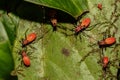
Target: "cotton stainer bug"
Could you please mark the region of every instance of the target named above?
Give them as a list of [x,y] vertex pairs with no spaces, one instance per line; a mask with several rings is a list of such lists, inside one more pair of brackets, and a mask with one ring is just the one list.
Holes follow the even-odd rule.
[[51,18],[50,20],[53,27],[53,31],[56,31],[57,29],[57,18]]
[[86,29],[89,25],[91,21],[91,19],[90,18],[87,18],[83,19],[81,23],[75,28],[75,33],[78,33],[82,30]]
[[110,37],[103,40],[99,41],[98,40],[98,45],[101,46],[109,46],[113,45],[116,41],[116,38],[114,37]]
[[50,19],[51,24],[53,28],[53,31],[56,31],[57,29],[57,11],[53,9],[49,11],[48,14],[48,15]]
[[22,47],[23,47],[29,44],[35,40],[37,36],[36,33],[32,33],[28,34],[24,40],[22,42]]
[[109,58],[106,56],[104,56],[102,60],[103,66],[103,68],[106,68],[109,62]]
[[102,10],[102,4],[100,3],[98,4],[97,5],[98,9],[101,10]]
[[25,66],[29,67],[30,65],[30,59],[26,52],[26,51],[23,50],[21,53],[22,57],[22,60]]

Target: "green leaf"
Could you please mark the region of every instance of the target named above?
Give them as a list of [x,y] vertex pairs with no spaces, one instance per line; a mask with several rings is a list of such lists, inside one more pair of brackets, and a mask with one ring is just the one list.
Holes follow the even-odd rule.
[[[11,16],[13,15],[9,16],[5,14],[5,16],[3,13],[1,20],[3,26],[5,31],[6,31],[6,34],[8,39],[10,43],[10,45],[12,45],[14,44],[14,41],[16,37],[16,28],[18,27],[16,27],[18,19],[17,21],[17,18],[13,17]],[[11,19],[11,17],[12,17],[12,18]],[[11,47],[12,47],[13,46],[11,46]]]
[[41,5],[53,8],[61,10],[69,14],[75,18],[76,18],[82,14],[84,12],[88,10],[88,5],[87,0],[24,0],[26,1],[40,5]]
[[[23,1],[20,5],[16,8],[18,13],[16,17],[13,13],[4,14],[1,18],[1,24],[3,29],[1,32],[1,40],[0,38],[1,43],[5,42],[9,46],[3,45],[2,44],[1,52],[1,56],[6,56],[5,60],[11,58],[2,53],[4,50],[7,51],[9,50],[11,54],[12,53],[14,61],[15,64],[14,69],[11,74],[13,76],[18,76],[18,80],[100,80],[105,80],[103,79],[110,80],[117,80],[117,76],[119,76],[119,70],[118,72],[120,57],[120,49],[119,51],[120,45],[119,46],[120,40],[119,41],[120,36],[120,30],[119,26],[120,24],[119,20],[120,14],[119,12],[120,8],[119,4],[120,4],[118,0],[109,0],[104,1],[98,0],[88,0],[87,2],[84,0],[86,4],[82,4],[82,0],[66,1],[64,0],[63,3],[58,1],[49,0],[45,1],[31,1],[25,0],[31,3],[27,3]],[[33,3],[45,6],[52,8],[59,9],[66,12],[70,14],[75,18],[76,18],[80,15],[89,7],[90,11],[90,13],[89,13],[83,17],[82,16],[81,22],[83,18],[88,17],[91,19],[91,23],[88,28],[82,31],[77,35],[73,34],[75,29],[74,24],[70,23],[71,22],[58,22],[57,27],[57,31],[53,31],[53,26],[51,26],[50,21],[46,18],[46,22],[48,22],[49,23],[44,23],[42,18],[41,17],[47,17],[43,9],[39,6],[38,6],[31,4],[32,3]],[[104,48],[102,53],[102,49],[98,46],[98,41],[102,40],[105,35],[106,32],[106,37],[114,35],[116,39],[116,43],[110,47]],[[31,32],[36,32],[37,36],[36,40],[31,43],[23,48],[21,43],[22,39],[25,39],[28,34],[33,33]],[[20,51],[21,51],[26,49],[26,53],[29,58],[30,56],[31,65],[28,67],[25,66],[22,60],[23,56],[22,58]],[[109,63],[106,68],[106,71],[103,67],[102,56],[108,56],[109,58]],[[101,11],[97,7],[98,3],[102,3],[103,7]],[[77,6],[81,4],[82,5],[79,9]],[[3,58],[4,57],[0,58],[1,61],[5,59]],[[42,9],[44,14],[42,16]],[[5,33],[4,35],[2,31],[6,32]],[[17,36],[13,36],[14,33]],[[19,15],[20,19],[17,17]],[[2,63],[0,65],[4,66]],[[64,15],[62,18],[64,19]],[[4,67],[2,67],[3,69],[4,71]],[[13,32],[13,34],[12,33],[9,32]],[[73,6],[71,7],[68,6]],[[40,7],[40,12],[39,10]],[[38,14],[37,12],[38,9]],[[69,21],[69,16],[68,19]],[[79,26],[79,21],[78,24]],[[8,50],[5,49],[7,48]],[[59,17],[58,20],[59,21]]]
[[[13,32],[14,27],[12,26],[15,25],[10,23],[12,20],[11,21],[9,16],[5,14],[5,12],[1,10],[0,13],[1,14],[0,19],[0,31],[1,29],[0,34],[0,67],[1,67],[0,71],[1,69],[0,74],[0,78],[3,78],[7,80],[11,78],[12,80],[12,77],[10,75],[11,70],[13,70],[14,65],[12,55],[11,56],[13,44],[14,40],[15,39],[14,34],[11,34],[15,32],[14,30]],[[12,30],[12,33],[11,32]]]

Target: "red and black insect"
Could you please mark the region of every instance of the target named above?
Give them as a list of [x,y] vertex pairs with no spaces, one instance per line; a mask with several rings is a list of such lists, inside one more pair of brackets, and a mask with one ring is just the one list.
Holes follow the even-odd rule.
[[30,59],[26,52],[26,51],[23,50],[21,53],[22,57],[22,60],[25,66],[29,67],[31,63],[30,64]]
[[50,20],[53,27],[53,31],[56,31],[57,29],[57,18],[51,18]]
[[103,66],[103,68],[106,68],[109,62],[109,58],[106,56],[104,56],[102,60]]
[[51,24],[53,28],[53,31],[56,31],[57,29],[57,11],[53,9],[49,11],[48,15],[50,19]]
[[90,18],[86,18],[84,19],[83,19],[81,23],[75,28],[75,33],[79,33],[81,31],[85,29],[90,25],[91,19]]
[[101,10],[102,10],[102,4],[100,3],[98,4],[97,5],[98,9]]
[[37,36],[36,33],[32,33],[28,34],[26,38],[22,41],[22,47],[23,47],[29,44],[35,40]]
[[114,37],[109,37],[100,41],[98,41],[98,45],[101,47],[105,47],[113,45],[116,41],[116,38]]

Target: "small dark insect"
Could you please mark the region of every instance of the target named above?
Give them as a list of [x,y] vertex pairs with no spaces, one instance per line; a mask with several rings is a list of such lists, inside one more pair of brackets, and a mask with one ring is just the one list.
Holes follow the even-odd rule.
[[64,48],[62,48],[62,52],[65,56],[69,56],[70,55],[70,51],[68,49]]
[[28,67],[30,66],[30,59],[25,51],[23,50],[21,53],[22,56],[22,60],[25,66]]
[[113,45],[116,41],[116,38],[114,37],[110,37],[103,40],[99,41],[98,40],[98,45],[101,46],[109,46]]
[[91,21],[91,19],[90,18],[86,18],[84,19],[83,19],[81,23],[75,28],[75,33],[77,33],[84,29],[88,27]]
[[56,31],[57,29],[57,11],[55,10],[50,10],[48,16],[49,14],[50,21],[52,25],[53,29],[53,31]]
[[57,29],[57,19],[55,18],[51,18],[50,20],[53,27],[53,31],[56,31]]
[[102,4],[100,2],[97,6],[99,10],[102,10]]
[[22,45],[23,47],[29,44],[35,40],[37,36],[36,33],[30,33],[32,34],[28,34],[26,38],[22,41]]

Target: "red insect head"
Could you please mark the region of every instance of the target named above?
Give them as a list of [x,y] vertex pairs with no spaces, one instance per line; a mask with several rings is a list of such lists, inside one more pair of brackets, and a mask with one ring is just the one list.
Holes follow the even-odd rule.
[[103,61],[102,59],[103,63],[103,67],[106,68],[109,62],[109,58],[107,56],[103,57]]
[[37,35],[36,37],[36,33],[30,33],[32,34],[28,34],[25,40],[24,39],[22,43],[23,45],[24,46],[32,42],[36,39]]
[[100,3],[97,5],[98,9],[102,10],[102,4]]
[[114,37],[111,37],[107,38],[103,40],[98,42],[99,46],[108,46],[114,44],[116,42],[116,38]]
[[25,51],[22,51],[22,59],[25,66],[29,67],[30,65],[30,59],[27,55]]

